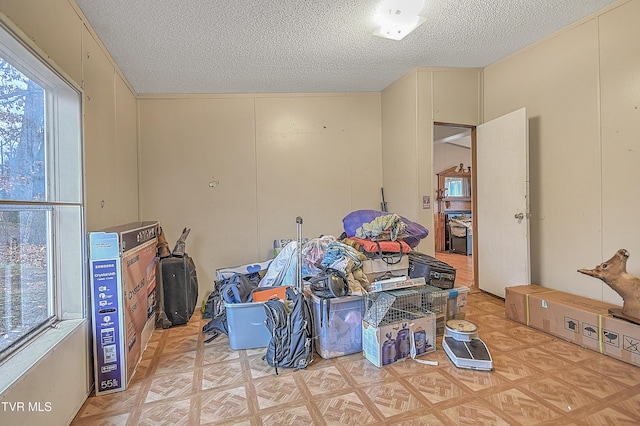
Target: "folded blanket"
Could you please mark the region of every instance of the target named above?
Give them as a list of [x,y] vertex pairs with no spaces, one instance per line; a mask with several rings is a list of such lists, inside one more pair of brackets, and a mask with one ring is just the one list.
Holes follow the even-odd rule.
[[[343,224],[344,230],[348,237],[356,236],[356,230],[365,224],[370,222],[377,217],[390,214],[390,213],[373,210],[357,210],[350,213],[343,218]],[[428,231],[425,227],[402,216],[399,216],[402,222],[406,225],[405,235],[402,239],[412,248],[417,247],[421,240],[427,237]]]
[[387,214],[376,217],[371,221],[364,224],[356,230],[356,237],[363,238],[374,240],[389,240],[394,241],[400,237],[403,237],[407,226],[397,214]]

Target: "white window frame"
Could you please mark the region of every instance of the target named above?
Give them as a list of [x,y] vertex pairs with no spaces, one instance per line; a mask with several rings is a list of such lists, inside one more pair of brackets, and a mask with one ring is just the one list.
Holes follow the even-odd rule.
[[[52,321],[19,346],[0,354],[0,394],[27,371],[82,323],[88,319],[86,245],[84,215],[84,180],[82,142],[82,91],[72,80],[50,63],[47,57],[31,44],[20,31],[0,21],[0,54],[10,63],[45,89],[45,101],[46,179],[47,197],[43,204],[52,210],[49,223],[48,248],[50,254],[48,259],[49,277],[52,286],[54,298],[51,302],[53,316]],[[0,199],[1,204],[25,205],[23,201],[12,202]]]

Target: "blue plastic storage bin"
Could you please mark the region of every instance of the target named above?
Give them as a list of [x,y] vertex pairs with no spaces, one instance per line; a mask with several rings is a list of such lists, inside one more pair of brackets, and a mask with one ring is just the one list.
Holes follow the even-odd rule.
[[364,313],[364,296],[350,296],[326,299],[324,304],[322,299],[312,294],[307,293],[313,305],[314,324],[316,341],[316,352],[323,358],[333,358],[355,353],[362,351],[362,317]]
[[263,302],[229,303],[224,303],[227,312],[228,332],[229,341],[231,349],[236,350],[256,348],[264,347],[268,346],[271,336],[265,324],[266,316]]

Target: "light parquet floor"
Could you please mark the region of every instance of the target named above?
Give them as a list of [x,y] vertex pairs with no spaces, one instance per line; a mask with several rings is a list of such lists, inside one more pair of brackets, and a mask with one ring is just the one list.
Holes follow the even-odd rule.
[[456,269],[456,285],[462,285],[473,288],[474,284],[473,258],[474,257],[460,254],[441,252],[443,253],[436,253],[435,257],[439,260],[444,262],[450,265]]
[[490,372],[459,369],[450,362],[437,339],[437,350],[422,357],[439,363],[436,367],[405,360],[378,369],[359,353],[332,359],[316,358],[306,370],[294,371],[283,369],[278,377],[262,358],[265,349],[232,351],[225,335],[206,345],[200,328],[206,323],[197,312],[188,325],[154,332],[135,375],[126,391],[88,399],[73,421],[72,426],[95,425],[312,425],[627,425],[640,425],[640,369],[505,319],[504,300],[473,290],[468,297],[466,318],[479,325],[479,334],[493,355],[494,369]]

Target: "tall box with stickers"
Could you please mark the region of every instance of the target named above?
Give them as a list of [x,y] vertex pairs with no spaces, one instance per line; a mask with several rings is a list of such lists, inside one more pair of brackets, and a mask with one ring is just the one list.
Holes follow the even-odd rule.
[[138,222],[89,233],[93,340],[95,387],[96,396],[125,390],[132,377],[155,327],[157,222]]

